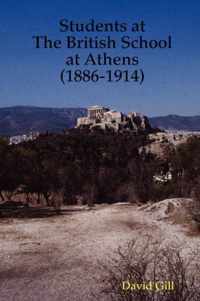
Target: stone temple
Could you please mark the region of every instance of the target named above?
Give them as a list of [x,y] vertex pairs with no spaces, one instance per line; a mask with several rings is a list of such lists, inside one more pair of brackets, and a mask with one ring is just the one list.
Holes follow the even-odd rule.
[[133,112],[127,114],[127,115],[123,113],[118,111],[112,110],[106,107],[95,105],[97,106],[92,106],[88,108],[88,110],[87,117],[82,117],[77,119],[77,123],[76,127],[79,128],[100,128],[105,130],[108,129],[113,129],[114,131],[127,130],[132,130],[136,132],[141,131],[150,130],[151,128],[150,124],[147,117],[139,113]]

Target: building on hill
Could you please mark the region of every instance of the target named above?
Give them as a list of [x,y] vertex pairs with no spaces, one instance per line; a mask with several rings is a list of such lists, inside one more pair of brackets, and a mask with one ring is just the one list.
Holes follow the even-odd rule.
[[147,117],[142,115],[142,114],[134,112],[132,112],[127,115],[118,111],[112,110],[108,108],[101,106],[92,106],[88,108],[88,112],[87,117],[82,117],[77,119],[77,123],[76,127],[79,128],[85,127],[89,127],[90,129],[95,128],[108,129],[112,129],[116,131],[123,130],[132,130],[136,132],[140,130],[144,130],[151,129],[151,127]]
[[92,106],[88,108],[88,118],[92,120],[97,119],[101,120],[104,116],[105,113],[109,111],[109,108],[107,108],[100,106]]
[[39,132],[31,132],[28,134],[19,135],[15,136],[11,136],[9,139],[9,145],[18,144],[22,143],[23,142],[31,141],[37,139],[38,135],[39,137]]

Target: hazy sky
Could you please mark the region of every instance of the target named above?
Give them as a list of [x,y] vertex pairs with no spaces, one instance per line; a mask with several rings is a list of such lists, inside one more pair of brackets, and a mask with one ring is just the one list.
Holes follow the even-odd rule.
[[[96,1],[80,0],[73,1],[63,0],[52,1],[48,0],[20,1],[1,1],[0,10],[0,106],[25,105],[63,107],[84,107],[95,104],[107,105],[122,111],[139,111],[149,115],[163,115],[171,113],[185,115],[200,114],[200,104],[199,100],[200,90],[200,2],[196,0],[170,0],[166,1],[156,0],[152,1],[148,0],[139,1],[123,0]],[[100,21],[116,21],[135,22],[141,20],[145,20],[147,31],[144,37],[151,38],[162,38],[171,34],[173,38],[173,50],[154,50],[142,51],[130,50],[122,54],[139,55],[142,61],[141,66],[145,72],[145,80],[142,86],[130,83],[108,83],[104,82],[97,84],[70,84],[63,86],[59,80],[59,74],[64,64],[64,58],[75,52],[66,49],[56,50],[33,49],[32,35],[47,35],[56,38],[63,38],[68,34],[60,33],[58,23],[61,18],[86,22],[91,18]],[[114,51],[115,55],[123,55],[118,51]]]

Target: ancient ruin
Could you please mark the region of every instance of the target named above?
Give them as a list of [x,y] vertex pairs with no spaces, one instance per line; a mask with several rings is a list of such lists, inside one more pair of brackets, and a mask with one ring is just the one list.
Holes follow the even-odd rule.
[[141,131],[150,130],[151,128],[150,124],[147,117],[139,113],[133,112],[127,114],[127,115],[123,113],[118,111],[112,110],[106,107],[95,105],[97,106],[92,106],[88,108],[88,112],[87,117],[82,117],[77,119],[77,123],[76,127],[78,128],[82,128],[87,127],[91,129],[94,128],[108,129],[112,129],[116,131],[125,130],[132,130],[136,132]]

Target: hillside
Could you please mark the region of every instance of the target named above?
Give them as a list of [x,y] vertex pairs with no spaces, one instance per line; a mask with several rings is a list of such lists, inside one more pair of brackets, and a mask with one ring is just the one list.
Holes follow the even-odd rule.
[[[74,127],[76,123],[77,118],[80,117],[86,116],[87,112],[86,108],[47,108],[23,106],[16,106],[14,107],[0,108],[0,135],[6,136],[10,136],[23,134],[31,131],[36,132],[36,131],[41,132],[49,131],[52,132],[62,132],[64,129]],[[162,129],[171,130],[196,131],[200,131],[200,116],[187,116],[169,115],[167,116],[157,117],[153,117],[149,118],[150,122],[153,127],[157,127]]]
[[184,116],[172,115],[168,115],[166,116],[149,118],[150,122],[153,127],[157,127],[161,129],[169,130],[173,130],[192,131],[200,131],[200,116]]
[[86,109],[82,108],[42,108],[38,107],[18,106],[14,107],[0,108],[0,135],[9,136],[17,135],[27,133],[31,131],[36,132],[36,131],[43,132],[47,131],[54,132],[60,132],[64,129],[74,127],[77,118],[86,115]]

